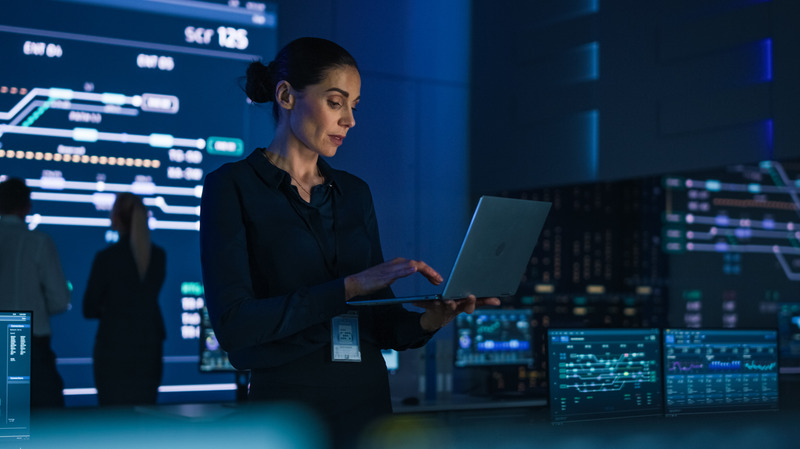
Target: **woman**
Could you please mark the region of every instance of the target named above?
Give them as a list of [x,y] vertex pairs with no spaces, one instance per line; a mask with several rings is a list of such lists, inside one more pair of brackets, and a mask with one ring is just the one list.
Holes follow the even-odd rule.
[[111,212],[111,227],[119,233],[119,241],[95,255],[84,297],[83,313],[86,318],[98,318],[99,323],[94,350],[94,375],[100,405],[139,404],[155,404],[162,375],[162,357],[165,328],[158,298],[165,276],[166,258],[164,250],[151,242],[147,219],[147,210],[139,197],[130,193],[122,193],[117,196]]
[[268,147],[257,149],[244,160],[227,164],[206,176],[201,207],[201,257],[208,310],[217,337],[236,368],[251,370],[250,398],[258,400],[291,400],[312,406],[330,425],[336,442],[352,438],[372,419],[391,412],[388,377],[380,348],[406,349],[424,346],[433,333],[463,311],[472,312],[478,303],[500,304],[496,298],[478,301],[474,296],[457,301],[431,303],[423,314],[411,312],[400,306],[349,308],[345,301],[355,296],[390,295],[389,285],[399,278],[418,272],[437,285],[443,278],[424,262],[399,258],[384,263],[370,189],[360,178],[333,168],[319,156],[333,157],[355,124],[354,110],[360,99],[361,78],[354,57],[335,43],[319,38],[302,38],[289,43],[267,67],[256,61],[248,68],[245,92],[254,103],[274,102],[275,135]]

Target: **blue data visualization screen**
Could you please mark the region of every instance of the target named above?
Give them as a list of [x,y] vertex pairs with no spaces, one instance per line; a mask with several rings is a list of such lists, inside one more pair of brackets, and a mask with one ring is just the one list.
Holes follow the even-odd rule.
[[94,254],[119,238],[110,228],[109,212],[118,192],[138,193],[147,207],[153,242],[165,248],[167,255],[166,279],[159,299],[167,326],[164,373],[159,401],[188,400],[185,395],[216,390],[208,385],[223,383],[233,396],[232,374],[200,374],[198,344],[204,299],[199,259],[199,214],[204,176],[224,163],[239,160],[268,141],[273,129],[271,110],[249,103],[240,85],[250,61],[271,58],[276,51],[277,21],[276,5],[266,2],[163,0],[27,0],[1,3],[0,17],[0,177],[22,177],[32,190],[33,210],[27,225],[53,236],[72,289],[72,310],[52,318],[53,346],[66,388],[67,405],[83,404],[83,395],[91,401],[93,382],[91,357],[97,323],[82,317],[82,300]]
[[782,303],[780,307],[778,314],[779,348],[780,352],[779,362],[780,372],[783,374],[789,374],[793,375],[800,374],[800,303]]
[[455,357],[455,367],[465,367],[505,365],[528,365],[533,363],[533,355],[530,324],[532,313],[531,309],[486,309],[476,311],[472,314],[459,314],[455,321],[456,352]]
[[665,201],[662,247],[669,259],[669,322],[671,327],[702,328],[769,328],[775,326],[775,318],[782,304],[800,302],[800,224],[798,217],[800,203],[800,160],[783,160],[741,164],[665,177],[663,181]]
[[2,360],[0,364],[0,374],[3,380],[0,390],[0,446],[9,441],[30,439],[30,388],[31,362],[32,312],[10,311],[0,311],[0,328],[3,332],[2,339],[3,349],[0,353]]
[[723,329],[717,330],[695,329],[665,329],[664,338],[665,413],[669,415],[688,413],[723,412],[759,410],[778,410],[778,339],[776,330]]
[[548,329],[548,366],[551,419],[556,422],[579,420],[600,419],[663,414],[661,366],[661,346],[659,329]]

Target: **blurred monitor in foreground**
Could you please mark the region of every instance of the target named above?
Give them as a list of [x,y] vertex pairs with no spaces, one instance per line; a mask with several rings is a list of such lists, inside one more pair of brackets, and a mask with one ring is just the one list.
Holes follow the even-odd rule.
[[23,440],[29,440],[31,431],[30,424],[30,390],[31,360],[30,349],[32,333],[32,311],[0,311],[0,328],[4,333],[5,348],[0,354],[3,360],[0,364],[0,375],[4,381],[0,393],[0,448],[10,441]]

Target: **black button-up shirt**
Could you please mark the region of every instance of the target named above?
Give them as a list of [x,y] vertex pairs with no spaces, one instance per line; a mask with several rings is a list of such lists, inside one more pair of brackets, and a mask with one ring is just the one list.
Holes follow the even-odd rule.
[[[287,174],[270,163],[258,149],[244,160],[224,165],[206,176],[201,206],[201,257],[207,306],[216,335],[234,365],[240,369],[255,369],[281,366],[330,347],[330,319],[349,310],[345,302],[344,278],[383,262],[379,234],[371,194],[365,182],[349,173],[331,168],[322,158],[317,165],[329,184],[321,187],[329,197],[318,204],[302,204],[290,184]],[[383,348],[403,349],[422,346],[431,337],[420,326],[418,313],[409,311],[399,305],[358,308],[362,351]],[[384,297],[392,294],[388,288],[378,294]]]

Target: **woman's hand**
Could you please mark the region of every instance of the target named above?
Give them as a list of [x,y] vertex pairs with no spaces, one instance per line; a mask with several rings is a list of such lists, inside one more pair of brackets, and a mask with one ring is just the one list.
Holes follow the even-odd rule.
[[371,294],[389,286],[396,280],[418,272],[424,276],[434,285],[439,285],[443,279],[441,275],[425,263],[421,261],[412,260],[401,258],[396,258],[345,278],[345,288],[347,300],[357,296],[362,296]]
[[414,305],[426,309],[420,319],[420,324],[423,329],[428,332],[433,332],[445,326],[458,315],[463,312],[470,314],[474,312],[476,308],[487,305],[496,306],[500,305],[500,299],[495,297],[487,298],[476,298],[473,294],[465,298],[457,300],[415,302]]

